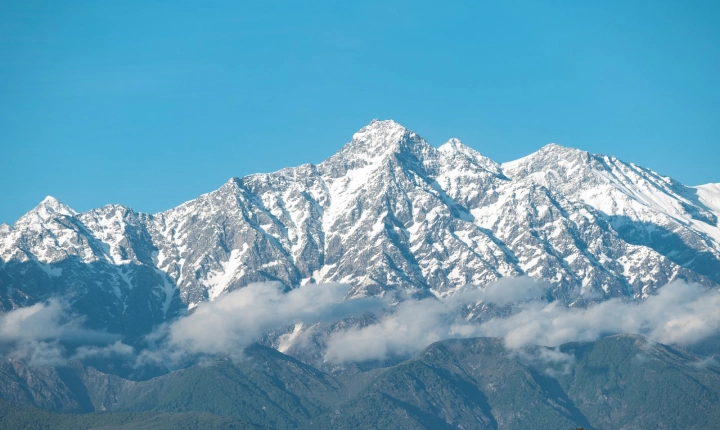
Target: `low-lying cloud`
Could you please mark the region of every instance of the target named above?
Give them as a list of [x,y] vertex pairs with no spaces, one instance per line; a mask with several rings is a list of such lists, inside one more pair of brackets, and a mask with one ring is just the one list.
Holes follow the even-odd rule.
[[[83,318],[71,313],[67,304],[61,300],[53,299],[43,303],[38,303],[28,307],[15,309],[0,315],[0,356],[22,360],[31,365],[38,366],[63,364],[69,359],[83,359],[93,356],[106,356],[117,353],[132,354],[132,348],[119,342],[119,336],[83,328]],[[68,344],[80,345],[78,349],[66,347]]]
[[385,303],[377,298],[345,300],[351,286],[340,284],[310,284],[285,292],[285,287],[280,283],[256,283],[222,295],[212,302],[201,303],[192,313],[162,328],[155,336],[159,338],[160,348],[146,354],[146,358],[159,360],[171,365],[188,357],[200,355],[228,354],[235,355],[240,354],[244,348],[255,342],[268,331],[299,323],[313,324],[323,322],[333,322],[383,307]]
[[[607,335],[624,333],[639,334],[657,342],[679,345],[692,345],[720,331],[720,293],[698,285],[678,281],[669,284],[659,290],[658,294],[639,302],[631,302],[613,299],[583,308],[566,307],[559,303],[537,299],[520,303],[510,316],[492,318],[483,322],[467,322],[457,311],[457,303],[465,303],[458,297],[451,297],[445,300],[408,301],[400,304],[376,323],[363,327],[354,327],[334,333],[328,338],[325,359],[331,362],[381,360],[393,356],[409,355],[420,350],[436,340],[452,338],[482,336],[502,338],[509,349],[519,349],[528,345],[556,346],[573,341],[592,341]],[[498,283],[485,289],[491,291],[490,298],[497,294],[504,299],[512,295],[503,292]],[[482,290],[465,293],[466,298],[482,298]],[[525,284],[526,298],[540,291]],[[500,300],[497,304],[507,304],[512,301]],[[510,281],[506,286],[514,285]]]
[[484,287],[469,286],[446,298],[445,301],[452,304],[470,304],[479,302],[490,303],[501,306],[521,303],[533,300],[540,300],[549,287],[542,282],[526,276],[520,277],[510,277],[502,278]]
[[689,345],[699,342],[720,330],[720,313],[716,312],[720,304],[720,293],[697,285],[678,281],[669,284],[660,289],[656,295],[636,303],[613,299],[585,308],[568,308],[557,303],[533,302],[522,305],[520,311],[506,318],[495,318],[481,325],[481,335],[504,338],[508,347],[515,348],[530,344],[554,346],[573,341],[592,341],[606,335],[625,333],[640,334],[654,341],[668,344]]
[[[443,298],[397,300],[392,297],[347,299],[350,286],[341,284],[310,284],[287,291],[281,283],[258,283],[220,296],[213,301],[200,304],[192,313],[160,327],[148,339],[148,347],[138,352],[115,336],[82,328],[83,319],[72,314],[66,304],[58,300],[14,310],[0,315],[0,356],[20,359],[32,365],[58,365],[70,359],[80,360],[115,357],[124,357],[139,364],[162,362],[171,367],[218,354],[240,355],[245,347],[274,332],[274,338],[283,348],[291,348],[311,338],[307,344],[329,363],[359,362],[409,357],[438,340],[484,336],[502,338],[508,348],[517,352],[530,345],[553,347],[572,341],[592,341],[607,335],[625,333],[639,334],[657,342],[679,345],[690,345],[720,333],[720,293],[695,284],[673,282],[658,290],[658,294],[637,302],[613,299],[583,308],[568,307],[546,300],[547,285],[525,277],[503,279],[485,287],[467,286]],[[532,357],[543,361],[571,363],[571,359],[552,349],[544,349]],[[486,305],[498,312],[493,317],[476,315]]]
[[352,327],[332,333],[326,341],[325,361],[337,363],[355,361],[383,360],[412,355],[434,342],[445,339],[474,337],[481,335],[481,323],[463,316],[462,309],[468,306],[476,306],[482,303],[503,306],[522,303],[532,300],[539,300],[546,290],[544,284],[527,277],[503,278],[483,288],[469,285],[455,293],[439,299],[407,300],[396,305],[380,318],[376,323],[361,327]]

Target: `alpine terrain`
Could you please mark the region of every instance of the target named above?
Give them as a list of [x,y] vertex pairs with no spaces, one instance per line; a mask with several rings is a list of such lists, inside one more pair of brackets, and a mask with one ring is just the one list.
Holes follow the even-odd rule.
[[[683,282],[711,292],[720,288],[720,183],[691,187],[637,165],[606,156],[551,144],[521,159],[499,164],[453,138],[436,148],[397,122],[374,120],[352,136],[352,140],[324,162],[231,179],[216,190],[163,212],[145,215],[123,205],[110,205],[80,213],[50,196],[12,225],[0,224],[0,399],[0,418],[17,423],[29,415],[48,427],[175,428],[181,421],[211,428],[670,428],[711,428],[719,422],[720,371],[716,362],[636,336],[625,335],[552,346],[551,354],[570,357],[562,364],[528,359],[545,347],[512,352],[497,338],[476,338],[436,342],[416,356],[362,366],[324,366],[322,353],[296,354],[286,346],[305,329],[301,323],[266,328],[243,358],[218,354],[197,365],[178,369],[166,362],[127,368],[79,343],[90,336],[95,344],[114,344],[117,350],[138,352],[156,346],[167,327],[252,284],[281,285],[285,294],[310,285],[347,285],[344,303],[374,298],[394,306],[410,300],[445,300],[472,288],[481,289],[507,279],[524,278],[544,285],[540,299],[566,309],[589,309],[604,303],[646,303],[670,283]],[[51,321],[64,327],[61,343],[76,353],[68,360],[36,353],[14,354],[30,320],[49,328],[38,315],[59,307],[68,307]],[[317,317],[324,334],[377,321],[380,316],[364,314],[346,318]],[[496,308],[479,299],[463,311],[462,320],[482,320],[514,313],[513,306]],[[37,339],[53,343],[53,331],[48,331]],[[700,415],[683,412],[694,405],[704,409]],[[8,402],[23,403],[28,409],[14,409]],[[671,381],[664,391],[657,378]],[[652,397],[662,411],[648,406]]]

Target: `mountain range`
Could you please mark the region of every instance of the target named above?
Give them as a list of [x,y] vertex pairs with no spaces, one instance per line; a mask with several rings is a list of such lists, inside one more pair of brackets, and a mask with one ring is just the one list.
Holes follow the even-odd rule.
[[436,342],[411,359],[394,366],[353,375],[335,376],[321,372],[273,349],[254,344],[240,362],[225,357],[145,381],[130,381],[77,364],[56,369],[23,367],[22,363],[14,362],[0,364],[0,395],[24,406],[0,400],[0,424],[5,428],[44,429],[145,429],[168,428],[245,429],[266,428],[289,429],[355,429],[378,428],[419,429],[637,429],[713,429],[720,425],[720,368],[717,363],[634,335],[617,335],[594,342],[564,344],[555,349],[532,347],[519,353],[506,351],[500,339],[480,338]]
[[414,295],[443,297],[469,284],[483,286],[504,277],[529,276],[549,284],[551,297],[567,305],[591,303],[615,297],[640,300],[677,278],[713,287],[720,286],[720,184],[690,187],[642,167],[613,158],[551,144],[522,159],[499,165],[454,138],[437,148],[395,122],[373,120],[337,153],[318,165],[307,164],[270,173],[231,179],[219,189],[161,213],[144,215],[122,205],[109,205],[80,214],[50,196],[12,225],[0,224],[0,305],[5,312],[60,296],[69,301],[75,311],[86,317],[86,325],[137,340],[159,325],[221,295],[255,282],[278,281],[291,288],[310,283],[350,283],[350,297],[381,296],[390,291],[411,291]]
[[[710,355],[719,351],[720,318],[714,317],[720,285],[720,183],[692,187],[618,158],[550,144],[519,160],[498,164],[454,138],[436,148],[396,122],[374,120],[324,162],[231,179],[216,190],[164,212],[148,215],[117,204],[80,213],[50,196],[12,225],[0,224],[0,426],[30,428],[316,428],[587,428],[716,428],[720,422],[720,369]],[[391,332],[392,351],[381,338]],[[538,336],[544,330],[558,332],[553,336]],[[377,351],[363,355],[368,344]]]

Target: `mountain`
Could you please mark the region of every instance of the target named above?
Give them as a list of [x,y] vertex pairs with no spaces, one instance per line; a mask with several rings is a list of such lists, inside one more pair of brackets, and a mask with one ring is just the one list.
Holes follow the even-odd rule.
[[[352,376],[336,377],[304,365],[274,350],[257,345],[241,360],[218,359],[142,382],[130,381],[80,366],[65,370],[74,374],[93,412],[86,414],[51,413],[30,407],[37,404],[28,399],[24,407],[0,401],[0,423],[20,428],[159,428],[191,423],[199,428],[336,428],[353,429],[376,428],[421,429],[569,429],[580,427],[588,429],[616,429],[679,428],[712,429],[720,426],[720,411],[716,406],[720,395],[720,369],[716,362],[633,335],[618,335],[591,342],[565,344],[557,348],[531,347],[512,351],[504,348],[501,339],[481,338],[442,341],[433,344],[412,359],[391,367]],[[57,376],[40,367],[25,372],[26,389],[32,393],[40,385],[58,385]]]
[[319,371],[273,349],[258,345],[246,349],[243,357],[238,360],[221,357],[144,381],[131,381],[75,362],[64,366],[26,366],[23,362],[13,361],[0,363],[0,398],[51,412],[80,414],[112,412],[111,417],[123,413],[132,413],[146,419],[158,413],[206,414],[206,418],[219,417],[232,418],[240,423],[257,423],[261,427],[280,429],[297,428],[309,419],[326,411],[329,405],[348,397],[346,388],[337,378]]
[[14,404],[0,399],[0,428],[11,429],[38,430],[81,430],[92,429],[115,430],[253,430],[262,428],[236,419],[217,416],[207,413],[160,413],[156,412],[120,413],[59,414],[28,406]]
[[[463,323],[510,321],[554,327],[555,321],[508,320],[503,317],[564,311],[566,328],[611,306],[653,315],[661,308],[663,319],[640,319],[633,324],[667,324],[668,339],[696,339],[678,328],[703,328],[695,353],[712,354],[718,352],[717,322],[701,320],[712,313],[716,297],[702,294],[720,287],[720,184],[689,186],[617,158],[550,144],[519,160],[498,164],[453,138],[437,148],[395,122],[375,120],[354,134],[351,141],[322,163],[231,179],[217,190],[158,214],[138,213],[122,205],[107,205],[81,214],[50,196],[12,225],[0,226],[0,426],[33,428],[174,428],[182,424],[202,428],[574,428],[717,428],[719,423],[720,369],[715,361],[633,335],[608,336],[597,341],[508,349],[502,339],[476,338],[436,342],[405,362],[416,350],[406,344],[477,335]],[[357,350],[389,334],[405,355],[377,354],[369,361],[332,361],[323,353],[331,347]],[[513,284],[495,281],[518,277],[533,277],[545,287],[541,301],[522,303],[478,299],[476,293],[525,298],[499,290]],[[313,306],[329,297],[306,292],[331,292],[333,307]],[[661,287],[677,279],[696,284],[674,289]],[[452,308],[453,299],[466,294],[474,300]],[[579,338],[595,339],[607,332],[592,330]],[[407,324],[427,330],[415,339]],[[441,322],[449,325],[448,333],[431,331]],[[211,339],[209,351],[193,345]],[[374,304],[383,303],[383,311],[369,312]],[[303,299],[287,307],[287,297]],[[313,315],[311,323],[294,315]]]
[[467,284],[485,285],[503,277],[527,275],[548,283],[552,297],[570,306],[619,297],[640,301],[671,280],[682,279],[714,287],[720,286],[720,189],[717,184],[692,188],[647,169],[606,156],[551,144],[520,160],[498,164],[453,138],[436,149],[415,133],[394,122],[373,120],[337,153],[318,165],[307,164],[274,172],[231,179],[218,189],[167,211],[151,215],[113,204],[79,214],[50,196],[12,225],[0,225],[0,308],[6,311],[62,296],[75,313],[85,316],[85,327],[122,334],[129,343],[138,341],[155,327],[225,293],[258,281],[279,281],[290,288],[309,283],[351,283],[350,296],[382,295],[399,290],[419,297],[448,295]]
[[520,429],[583,427],[587,429],[716,428],[720,419],[717,403],[720,392],[720,370],[714,362],[709,364],[690,354],[659,344],[652,343],[639,336],[620,335],[605,338],[596,342],[564,344],[557,349],[534,349],[509,354],[498,339],[483,338],[443,341],[432,345],[413,359],[384,371],[357,396],[336,406],[334,411],[314,421],[310,428]]

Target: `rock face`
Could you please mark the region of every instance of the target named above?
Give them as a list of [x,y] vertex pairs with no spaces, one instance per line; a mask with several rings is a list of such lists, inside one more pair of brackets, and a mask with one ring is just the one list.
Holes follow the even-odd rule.
[[79,214],[50,196],[12,225],[0,225],[0,307],[5,311],[59,296],[65,298],[77,312],[87,316],[86,325],[138,338],[163,322],[225,292],[259,281],[281,281],[290,288],[307,283],[339,282],[352,284],[351,296],[380,295],[393,290],[408,290],[417,295],[445,295],[469,283],[483,285],[503,277],[526,275],[547,281],[555,298],[569,305],[621,296],[639,300],[671,280],[683,279],[711,286],[720,285],[720,185],[690,187],[628,162],[551,144],[522,159],[500,165],[454,139],[437,148],[395,122],[375,120],[355,134],[339,152],[318,165],[307,165],[232,179],[217,190],[164,212],[149,216],[115,204]]

